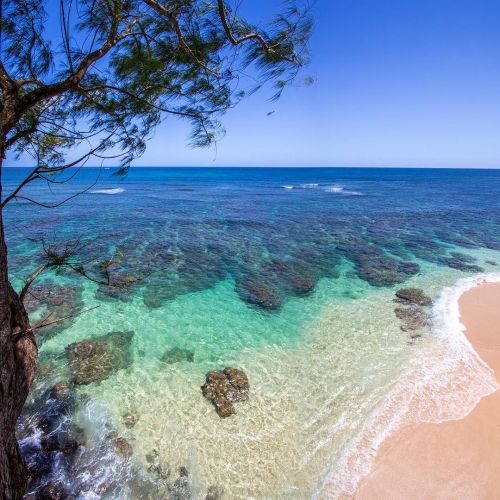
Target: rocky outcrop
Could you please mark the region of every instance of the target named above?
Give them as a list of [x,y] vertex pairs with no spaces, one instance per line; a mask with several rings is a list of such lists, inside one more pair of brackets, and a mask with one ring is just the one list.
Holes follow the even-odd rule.
[[73,382],[78,385],[88,384],[94,382],[99,382],[107,378],[115,372],[121,369],[125,369],[131,365],[133,359],[130,347],[134,332],[132,331],[115,331],[107,334],[103,336],[71,344],[65,349],[69,360],[69,365]]
[[37,492],[36,499],[39,500],[69,500],[75,497],[68,495],[62,482],[57,480],[54,480],[45,485]]
[[212,371],[206,374],[206,383],[201,387],[203,395],[212,402],[218,414],[221,418],[225,418],[235,413],[233,402],[248,400],[249,384],[247,375],[241,370],[227,367],[221,371]]
[[176,347],[167,350],[162,357],[162,361],[168,364],[172,364],[184,361],[190,362],[194,362],[194,351],[182,348]]
[[113,432],[109,437],[110,437],[113,447],[117,455],[123,459],[127,459],[131,457],[133,453],[132,447],[128,441],[124,437],[115,435]]
[[[63,382],[59,382],[36,397],[26,406],[18,426],[18,435],[20,439],[22,453],[26,462],[29,482],[28,492],[24,498],[36,500],[53,498],[58,499],[73,498],[58,481],[53,479],[53,470],[62,468],[69,470],[78,451],[85,443],[84,431],[72,423],[73,414],[76,408],[77,402],[69,384]],[[39,444],[31,438],[36,435]]]
[[406,288],[396,291],[397,301],[405,304],[409,304],[423,306],[428,306],[432,304],[432,299],[424,293],[421,289],[413,288]]
[[282,305],[282,299],[280,293],[275,289],[256,277],[250,277],[237,283],[236,290],[242,300],[249,304],[266,310],[273,311],[280,309]]

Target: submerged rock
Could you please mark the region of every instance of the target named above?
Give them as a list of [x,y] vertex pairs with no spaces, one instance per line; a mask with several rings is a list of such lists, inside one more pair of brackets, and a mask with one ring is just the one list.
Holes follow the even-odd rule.
[[295,294],[299,296],[303,296],[308,294],[314,290],[315,284],[314,280],[310,277],[297,275],[292,275],[290,279],[289,283],[292,290]]
[[425,312],[421,308],[414,306],[409,307],[403,307],[395,308],[394,311],[397,318],[401,320],[401,330],[408,332],[411,332],[425,327],[428,323],[428,318]]
[[75,453],[81,444],[70,432],[66,431],[62,431],[56,433],[45,436],[41,439],[41,446],[43,450],[47,452],[51,452],[56,451],[61,452],[65,455],[71,455]]
[[24,415],[29,416],[25,423],[26,431],[30,432],[34,426],[44,433],[48,434],[58,429],[61,425],[72,413],[76,406],[76,400],[68,384],[64,382],[59,382],[45,391],[37,398],[28,403],[25,407]]
[[122,415],[122,420],[124,424],[127,428],[131,428],[135,426],[139,420],[139,415],[135,412],[128,412]]
[[32,486],[40,482],[42,478],[51,472],[53,464],[53,455],[37,449],[27,450],[26,447],[23,451],[23,455],[25,460],[28,482],[29,486]]
[[25,307],[28,313],[36,312],[38,309],[44,306],[51,307],[57,307],[62,306],[69,301],[71,301],[72,297],[79,290],[74,287],[65,287],[51,283],[43,283],[41,284],[35,284],[30,287],[25,297],[24,302]]
[[187,468],[183,466],[179,468],[179,477],[172,482],[168,485],[169,497],[172,500],[191,500],[192,496],[189,475]]
[[223,496],[223,491],[222,487],[218,486],[213,486],[213,485],[208,488],[207,494],[205,496],[205,500],[222,500]]
[[107,334],[103,336],[71,344],[66,349],[73,382],[78,385],[88,384],[94,382],[99,382],[107,378],[115,372],[121,369],[125,369],[131,365],[133,358],[131,353],[130,346],[134,333],[133,331],[115,331]]
[[148,472],[154,475],[159,479],[164,480],[168,480],[171,474],[169,465],[162,462],[159,454],[157,450],[153,448],[152,452],[148,453],[145,458],[148,464]]
[[240,298],[249,304],[256,306],[263,309],[272,311],[280,309],[282,305],[282,299],[278,291],[263,282],[256,277],[250,277],[238,283],[236,288]]
[[206,382],[201,388],[204,396],[213,403],[218,414],[222,419],[235,413],[233,402],[247,400],[249,391],[249,383],[247,375],[241,370],[228,367],[221,371],[212,371],[206,374]]
[[[27,498],[53,498],[49,494],[53,494],[54,498],[70,498],[62,491],[52,480],[52,475],[55,469],[68,471],[71,467],[77,451],[85,442],[84,432],[72,423],[73,414],[76,409],[77,402],[70,385],[64,382],[59,382],[32,399],[25,407],[18,423],[17,433],[20,439],[21,451],[26,462],[29,479]],[[39,443],[35,445],[34,436]],[[43,491],[46,496],[40,496]]]
[[444,257],[440,259],[440,263],[452,268],[455,269],[466,272],[479,273],[484,271],[483,268],[475,264],[471,264],[469,259],[464,259],[455,255],[454,257]]
[[359,259],[356,263],[356,270],[359,277],[374,286],[390,286],[403,282],[409,277],[418,273],[420,268],[416,263],[401,261],[386,257],[376,257],[378,258]]
[[125,273],[124,271],[111,270],[109,273],[109,285],[101,284],[99,286],[95,293],[96,299],[104,301],[109,300],[120,300],[126,302],[130,302],[133,298],[133,287],[137,280],[133,275]]
[[[29,290],[24,300],[24,304],[28,313],[31,314],[39,310],[43,310],[43,317],[32,325],[37,329],[37,341],[41,342],[61,332],[72,324],[74,320],[81,312],[83,308],[82,293],[82,289],[77,287],[66,287],[54,284],[40,284],[38,285],[33,285]],[[43,327],[45,323],[52,323]]]
[[192,362],[194,361],[194,351],[182,348],[177,347],[173,347],[165,352],[162,357],[162,361],[168,364],[173,364],[179,362],[185,361]]
[[117,437],[112,437],[112,443],[115,450],[118,456],[125,459],[131,457],[133,453],[133,449],[129,442],[123,437],[119,436]]
[[432,299],[424,293],[421,289],[413,288],[407,288],[396,291],[395,295],[399,299],[398,301],[403,303],[423,306],[427,306],[432,304]]
[[36,497],[39,500],[68,500],[74,497],[70,497],[66,491],[64,485],[61,481],[55,480],[51,481],[40,489]]
[[354,237],[341,242],[338,246],[338,250],[354,263],[356,273],[360,278],[377,287],[390,286],[403,282],[409,277],[418,273],[420,269],[419,265],[415,262],[405,261],[393,258],[389,256],[376,246],[371,244],[367,244],[360,238]]

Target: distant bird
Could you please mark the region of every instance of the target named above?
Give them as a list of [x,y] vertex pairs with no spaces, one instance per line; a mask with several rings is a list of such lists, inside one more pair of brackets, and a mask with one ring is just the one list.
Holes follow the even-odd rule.
[[269,112],[267,114],[268,117],[272,115],[275,111],[274,110]]

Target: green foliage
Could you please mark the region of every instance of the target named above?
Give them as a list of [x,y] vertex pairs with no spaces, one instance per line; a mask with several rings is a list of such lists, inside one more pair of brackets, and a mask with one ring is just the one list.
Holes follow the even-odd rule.
[[6,144],[19,153],[28,151],[35,159],[42,176],[60,172],[67,168],[67,151],[82,151],[81,158],[69,166],[78,166],[89,159],[120,158],[122,167],[119,173],[124,173],[133,159],[143,153],[148,138],[156,125],[170,115],[191,122],[190,144],[196,147],[210,146],[225,133],[219,120],[226,111],[270,80],[274,88],[273,100],[278,98],[285,87],[293,81],[301,67],[307,62],[307,45],[313,25],[307,9],[301,10],[295,2],[286,2],[284,10],[276,16],[268,26],[258,27],[241,18],[227,3],[216,0],[70,0],[50,1],[52,18],[54,5],[58,5],[61,37],[51,40],[43,30],[48,17],[43,2],[37,0],[4,0],[2,27],[3,42],[1,56],[5,71],[15,83],[15,88],[0,87],[2,110],[10,98],[22,109],[7,131]]

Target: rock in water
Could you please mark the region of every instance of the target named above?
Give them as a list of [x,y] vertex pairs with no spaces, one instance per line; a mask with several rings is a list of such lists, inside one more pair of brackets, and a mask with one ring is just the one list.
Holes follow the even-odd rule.
[[183,361],[194,362],[194,352],[190,350],[177,347],[173,347],[165,352],[162,358],[162,361],[168,364],[172,364]]
[[205,496],[205,500],[222,500],[223,496],[223,491],[221,487],[219,486],[213,486],[213,485],[208,488],[207,494]]
[[179,467],[179,477],[168,485],[169,497],[172,500],[190,500],[193,498],[190,486],[189,473],[186,467]]
[[428,318],[424,311],[420,308],[416,306],[412,306],[407,308],[401,307],[393,309],[397,318],[401,320],[401,330],[406,331],[414,331],[422,328],[426,326],[428,322]]
[[395,294],[399,302],[418,305],[423,306],[427,306],[432,304],[432,299],[424,293],[421,289],[413,288],[406,288],[398,290]]
[[276,289],[259,280],[258,278],[252,277],[237,283],[236,290],[242,300],[249,304],[265,310],[274,311],[280,309],[282,305],[282,298]]
[[119,436],[120,437],[112,437],[112,443],[114,448],[116,452],[120,457],[124,459],[128,459],[133,453],[132,447],[128,441],[123,437]]
[[[81,288],[71,287],[64,287],[53,284],[42,284],[35,285],[29,289],[24,302],[28,313],[33,313],[43,308],[44,313],[42,318],[35,322],[34,326],[37,326],[37,341],[40,343],[55,335],[59,334],[73,323],[75,317],[79,315],[83,308],[83,303],[81,295],[82,291]],[[52,322],[56,322],[46,326],[41,326],[48,322]]]
[[67,500],[71,498],[66,492],[63,483],[60,481],[56,480],[50,482],[41,488],[38,493],[37,498],[39,500]]
[[107,378],[118,370],[126,368],[132,363],[132,356],[130,348],[131,341],[134,334],[134,331],[118,331],[109,333],[103,336],[71,344],[66,349],[70,367],[73,382],[78,385],[88,384],[94,382],[99,382]]
[[221,371],[212,371],[206,374],[206,382],[201,388],[204,396],[213,403],[218,414],[222,419],[235,413],[233,403],[237,401],[242,401],[248,399],[249,384],[247,375],[241,370],[228,367]]
[[305,276],[292,276],[290,279],[290,285],[294,293],[299,296],[303,296],[309,294],[314,288],[315,284],[312,278]]
[[402,288],[396,292],[397,301],[406,304],[412,304],[420,306],[430,306],[432,303],[432,299],[428,296],[421,290],[418,288]]
[[122,420],[124,424],[127,428],[131,428],[134,427],[139,420],[139,415],[135,412],[128,412],[122,415]]

